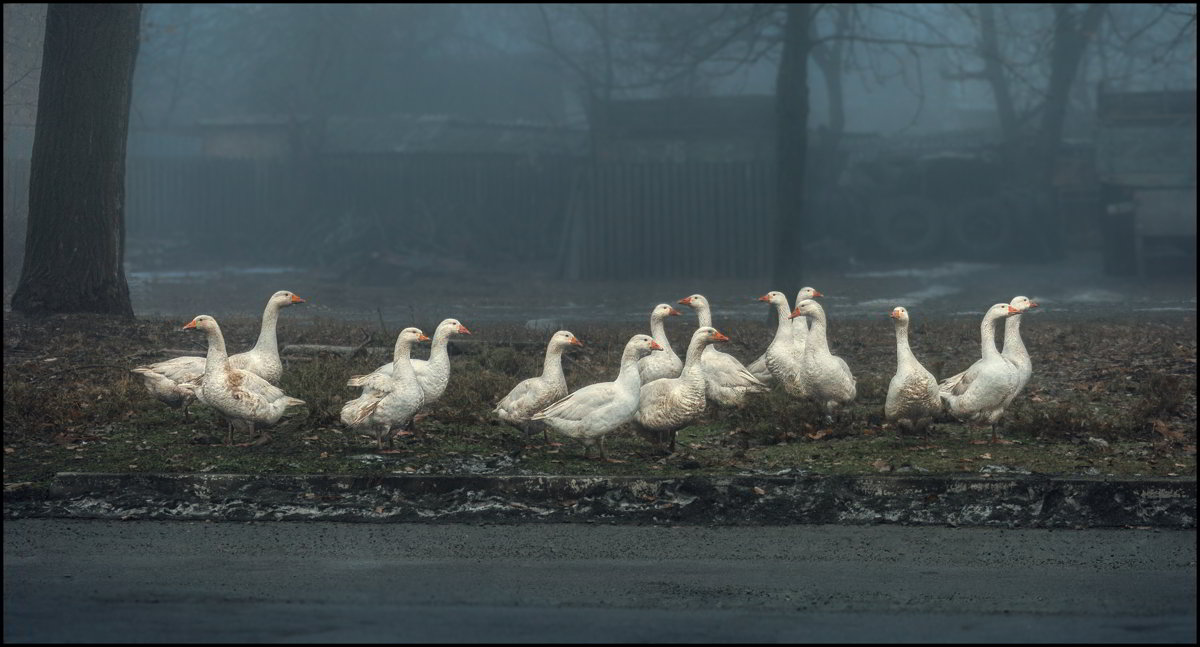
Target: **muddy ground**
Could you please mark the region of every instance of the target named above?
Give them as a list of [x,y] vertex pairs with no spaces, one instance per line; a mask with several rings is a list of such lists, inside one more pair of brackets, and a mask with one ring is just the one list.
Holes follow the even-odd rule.
[[[450,388],[419,425],[424,435],[400,438],[400,453],[383,457],[373,452],[374,439],[346,430],[337,420],[341,405],[357,394],[344,381],[391,359],[368,348],[391,348],[399,326],[383,321],[333,319],[319,309],[300,306],[281,313],[279,343],[364,346],[356,355],[286,356],[282,389],[308,402],[278,424],[271,444],[250,448],[220,446],[223,427],[213,411],[197,405],[193,422],[151,398],[128,368],[170,357],[164,349],[188,349],[203,355],[203,337],[179,329],[188,318],[145,316],[135,321],[80,315],[33,319],[7,312],[4,325],[4,484],[47,482],[58,471],[302,473],[699,474],[985,473],[1196,476],[1196,324],[1194,311],[1135,312],[1119,308],[1066,316],[1049,308],[1025,317],[1022,330],[1034,363],[1033,379],[1003,417],[1004,444],[983,444],[987,431],[943,419],[929,438],[902,436],[883,422],[882,405],[895,365],[894,337],[887,317],[842,315],[831,305],[829,335],[833,352],[847,360],[858,380],[858,399],[836,425],[826,425],[811,405],[793,400],[778,388],[737,413],[716,415],[680,433],[680,452],[668,457],[627,429],[609,438],[609,454],[623,464],[584,459],[579,445],[559,437],[563,445],[546,445],[498,422],[489,414],[494,403],[519,381],[539,372],[546,333],[524,323],[472,319],[470,312],[453,313],[473,330],[472,343],[454,347]],[[944,314],[925,317],[917,308],[910,340],[919,359],[939,378],[964,369],[978,356],[978,316]],[[635,323],[573,321],[568,325],[587,346],[567,354],[565,368],[570,388],[614,378],[622,344],[644,326]],[[725,349],[748,363],[766,347],[771,333],[761,318],[718,317],[717,327],[734,339]],[[260,325],[255,315],[220,318],[232,352],[252,346]],[[691,314],[668,322],[672,343],[681,350],[695,323]],[[418,321],[431,331],[436,321]]]

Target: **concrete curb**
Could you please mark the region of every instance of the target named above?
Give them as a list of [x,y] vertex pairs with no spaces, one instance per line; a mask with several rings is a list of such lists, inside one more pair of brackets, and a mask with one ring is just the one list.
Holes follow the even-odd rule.
[[1070,528],[1143,526],[1169,528],[1196,528],[1196,479],[1156,479],[1054,478],[1046,476],[692,476],[679,478],[643,477],[390,475],[386,476],[310,475],[59,473],[48,489],[20,489],[4,493],[5,518],[57,517],[119,519],[229,520],[323,520],[373,522],[571,522],[771,525],[836,523]]

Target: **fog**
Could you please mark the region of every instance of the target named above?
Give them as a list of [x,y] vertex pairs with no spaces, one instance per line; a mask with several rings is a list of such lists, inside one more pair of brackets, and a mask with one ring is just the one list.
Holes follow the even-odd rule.
[[[336,316],[404,321],[448,315],[521,321],[643,320],[653,305],[702,291],[728,316],[764,317],[760,294],[815,284],[849,315],[878,316],[894,305],[925,306],[949,315],[975,313],[1019,293],[1080,312],[1134,300],[1144,311],[1195,311],[1195,5],[969,5],[817,5],[804,43],[807,137],[805,171],[782,180],[804,187],[801,207],[780,207],[779,70],[788,11],[773,5],[144,5],[131,111],[126,166],[126,272],[137,315],[253,314],[272,290],[293,289]],[[21,272],[46,5],[5,4],[4,275],[6,309]],[[782,222],[799,223],[795,244],[776,245]],[[774,268],[782,248],[794,270],[784,277]]]

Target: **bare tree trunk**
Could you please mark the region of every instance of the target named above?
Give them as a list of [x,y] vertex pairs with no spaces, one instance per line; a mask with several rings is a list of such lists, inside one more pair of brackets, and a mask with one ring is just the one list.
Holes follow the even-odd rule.
[[789,4],[786,8],[787,15],[784,29],[783,48],[777,77],[776,96],[778,141],[777,158],[777,201],[775,217],[775,249],[771,289],[790,294],[799,290],[803,279],[801,244],[801,234],[804,229],[804,180],[807,146],[807,124],[809,108],[807,77],[807,63],[810,47],[810,25],[812,18],[812,7],[807,4]]
[[126,144],[133,74],[137,54],[141,4],[56,4],[48,4],[37,118],[31,164],[29,223],[21,278],[12,300],[12,309],[27,313],[89,312],[133,316],[124,270],[124,188]]
[[[1089,4],[1080,14],[1070,4],[1055,4],[1054,37],[1051,54],[1051,74],[1041,122],[1033,148],[1034,156],[1030,168],[1035,172],[1034,183],[1050,201],[1054,199],[1054,176],[1071,89],[1088,43],[1097,30],[1105,10],[1104,4]],[[1046,230],[1048,251],[1054,257],[1062,254],[1065,235],[1062,218],[1056,207],[1050,210],[1054,215]]]
[[1015,170],[1018,158],[1020,135],[1016,111],[999,46],[994,5],[985,3],[979,5],[981,38],[980,55],[984,65],[984,74],[991,88],[999,118],[1004,150],[1004,161],[1006,168]]

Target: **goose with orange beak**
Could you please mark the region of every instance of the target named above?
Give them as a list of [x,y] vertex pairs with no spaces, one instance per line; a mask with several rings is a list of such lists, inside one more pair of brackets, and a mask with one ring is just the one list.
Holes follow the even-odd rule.
[[203,376],[196,385],[187,385],[199,400],[217,410],[226,420],[228,424],[226,443],[232,445],[233,429],[246,430],[253,435],[257,426],[263,433],[253,444],[260,445],[271,439],[265,428],[276,424],[289,407],[304,405],[305,401],[287,396],[284,392],[252,372],[233,367],[227,354],[223,335],[215,319],[207,315],[200,315],[184,326],[184,330],[198,330],[205,333],[208,346]]
[[[798,362],[802,360],[809,330],[809,322],[807,317],[802,316],[794,318],[789,318],[791,330],[792,345]],[[747,366],[747,370],[764,384],[772,384],[775,379],[766,363],[766,351],[755,360]],[[826,296],[815,288],[807,286],[799,289],[794,303],[798,304],[803,300]],[[759,301],[770,301],[764,297],[758,297]]]
[[[140,376],[147,390],[157,399],[170,406],[182,408],[185,421],[189,420],[188,407],[195,399],[195,393],[205,369],[205,360],[201,357],[186,356],[134,368],[131,372]],[[276,333],[278,314],[281,308],[306,301],[293,293],[285,290],[274,293],[269,299],[263,313],[259,336],[255,346],[249,351],[233,355],[228,358],[233,368],[249,371],[277,386],[282,375],[283,366],[279,355]]]
[[942,382],[939,386],[939,395],[953,416],[969,422],[991,425],[993,444],[997,441],[996,426],[1019,382],[1019,373],[1017,367],[1002,357],[995,344],[995,322],[1021,312],[1008,304],[998,303],[988,309],[981,324],[981,357],[964,372]]
[[917,359],[911,349],[908,338],[909,314],[905,307],[894,307],[889,316],[894,320],[897,349],[897,369],[889,384],[884,410],[886,419],[903,430],[928,432],[934,416],[940,410],[941,402],[938,392],[938,384],[935,378]]
[[[390,452],[393,443],[392,430],[402,428],[408,424],[416,413],[425,403],[424,394],[410,362],[411,349],[414,344],[430,339],[419,329],[410,326],[399,333],[394,349],[393,368],[392,374],[371,373],[360,380],[363,391],[359,397],[346,403],[341,410],[341,421],[351,429],[374,431],[380,453]],[[389,448],[384,448],[385,438]]]
[[656,306],[652,311],[650,319],[652,338],[664,349],[660,352],[652,353],[639,361],[639,370],[641,375],[642,383],[646,384],[658,379],[678,377],[682,371],[683,363],[673,349],[665,330],[664,320],[668,317],[681,315],[680,311],[667,304],[663,303]]
[[498,402],[493,412],[503,421],[525,432],[527,436],[538,427],[542,428],[547,444],[549,440],[545,433],[545,424],[531,420],[533,414],[568,395],[568,387],[562,367],[562,353],[573,346],[584,346],[572,333],[565,330],[559,330],[550,338],[544,357],[542,375],[526,379],[519,383],[503,398]]
[[640,334],[632,337],[627,343],[622,354],[619,373],[615,381],[593,384],[582,388],[549,406],[531,417],[533,421],[541,420],[552,429],[583,444],[585,457],[592,446],[598,445],[600,456],[603,460],[609,460],[604,445],[605,436],[633,418],[638,408],[641,381],[637,366],[638,360],[653,351],[661,351],[662,347],[648,335]]
[[806,397],[813,399],[826,410],[826,421],[831,423],[836,409],[854,400],[856,396],[856,380],[846,362],[841,358],[832,354],[828,346],[826,313],[816,300],[808,299],[797,304],[791,317],[807,316],[811,322],[803,360],[801,373]]
[[[744,405],[748,394],[769,391],[769,387],[753,376],[740,361],[712,346],[708,346],[702,352],[700,360],[705,374],[706,397],[720,407],[731,408],[739,408]],[[696,311],[700,327],[712,327],[711,308],[706,298],[698,293],[679,300],[680,304],[687,305]]]
[[637,431],[657,444],[668,446],[670,452],[674,454],[677,432],[699,420],[706,411],[705,376],[699,359],[705,348],[712,343],[730,341],[728,337],[711,327],[701,327],[694,332],[686,353],[686,361],[679,377],[659,379],[641,386],[637,411],[634,418]]

